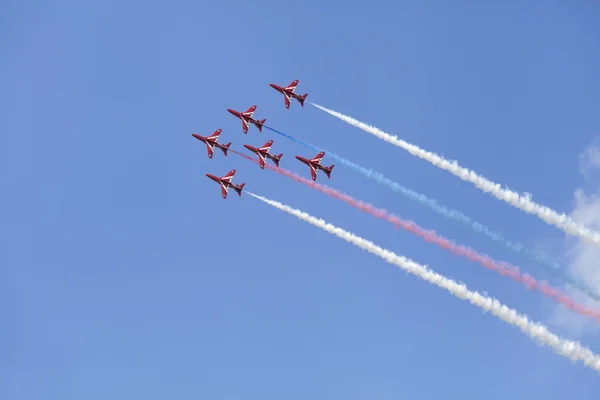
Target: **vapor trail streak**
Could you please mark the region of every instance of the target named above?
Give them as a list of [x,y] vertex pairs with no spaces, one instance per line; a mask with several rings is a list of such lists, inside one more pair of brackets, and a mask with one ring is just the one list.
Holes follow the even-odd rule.
[[440,274],[433,272],[426,267],[404,257],[382,248],[369,241],[301,211],[280,203],[252,193],[246,192],[250,195],[280,210],[295,216],[302,220],[320,228],[345,240],[383,259],[389,263],[393,264],[414,275],[448,291],[448,292],[462,300],[466,300],[487,312],[491,313],[500,319],[516,327],[533,339],[549,346],[557,353],[573,361],[580,361],[595,371],[600,373],[600,357],[589,349],[576,342],[564,339],[550,332],[544,325],[530,321],[528,317],[502,304],[498,300],[468,289],[465,284],[460,284]]
[[[499,262],[486,255],[465,246],[458,245],[450,240],[440,236],[434,231],[424,229],[412,221],[406,221],[370,204],[356,199],[346,194],[329,187],[304,178],[290,171],[267,164],[267,168],[296,181],[344,202],[373,216],[388,221],[396,227],[404,229],[443,249],[448,250],[457,255],[462,256],[502,275],[508,276],[512,280],[523,283],[528,289],[533,289],[541,293],[577,313],[591,318],[600,323],[600,312],[585,307],[577,303],[565,294],[543,282],[539,282],[528,274],[524,274],[516,267],[504,262]],[[230,151],[256,163],[258,160],[230,149]]]
[[590,287],[571,278],[567,275],[560,275],[561,272],[565,274],[569,273],[557,263],[541,252],[528,250],[523,244],[506,239],[501,234],[474,220],[459,211],[447,208],[446,206],[438,204],[437,200],[429,198],[422,194],[413,191],[386,177],[381,173],[357,164],[334,153],[305,142],[293,136],[273,128],[265,125],[264,127],[294,142],[318,152],[325,151],[326,155],[340,163],[359,172],[366,177],[386,186],[394,191],[431,209],[437,213],[447,218],[455,220],[467,225],[477,233],[485,236],[493,240],[501,243],[506,247],[515,252],[522,254],[532,260],[539,263],[544,266],[551,268],[550,272],[556,277],[596,301],[600,301],[600,296]]
[[567,233],[573,235],[600,246],[600,233],[589,229],[575,221],[565,214],[557,212],[548,207],[538,204],[516,192],[501,187],[501,185],[491,181],[466,168],[462,167],[455,161],[450,161],[434,153],[424,150],[397,137],[389,134],[377,128],[335,111],[310,102],[309,103],[321,110],[369,133],[387,142],[402,148],[414,156],[421,158],[440,168],[449,172],[463,180],[470,182],[483,191],[491,194],[498,199],[526,212],[537,216],[544,221],[561,229]]

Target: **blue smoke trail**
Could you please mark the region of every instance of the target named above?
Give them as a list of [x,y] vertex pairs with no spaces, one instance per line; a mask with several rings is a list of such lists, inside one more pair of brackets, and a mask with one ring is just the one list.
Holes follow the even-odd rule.
[[[475,231],[503,244],[510,249],[527,257],[537,262],[553,268],[557,272],[562,269],[561,265],[543,254],[536,251],[530,251],[522,243],[516,243],[504,238],[501,234],[493,231],[482,224],[473,220],[459,211],[453,210],[438,204],[435,200],[427,198],[426,196],[413,191],[387,178],[382,174],[354,163],[336,154],[312,145],[285,133],[264,125],[264,127],[296,143],[319,152],[324,150],[327,155],[338,162],[359,172],[365,176],[387,186],[396,192],[401,193],[410,199],[416,201],[443,216],[453,219],[469,226]],[[581,292],[587,295],[595,300],[600,301],[600,296],[597,295],[594,290],[579,283],[567,276],[563,277],[567,283],[575,287]]]

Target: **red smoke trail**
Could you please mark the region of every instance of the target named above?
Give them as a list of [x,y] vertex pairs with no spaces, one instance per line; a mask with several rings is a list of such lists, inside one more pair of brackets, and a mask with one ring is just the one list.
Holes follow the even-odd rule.
[[[449,240],[438,235],[435,231],[423,229],[411,221],[407,221],[365,202],[353,198],[332,188],[314,182],[299,176],[292,172],[267,164],[266,167],[281,174],[337,199],[342,200],[352,206],[391,223],[398,228],[402,228],[457,255],[463,256],[486,267],[525,285],[529,290],[534,289],[551,298],[575,312],[592,318],[600,323],[600,312],[588,308],[577,303],[565,294],[556,289],[551,287],[545,282],[539,282],[528,274],[520,272],[519,268],[505,262],[498,262],[486,255],[461,245],[456,244]],[[229,150],[257,164],[258,160],[233,150]]]

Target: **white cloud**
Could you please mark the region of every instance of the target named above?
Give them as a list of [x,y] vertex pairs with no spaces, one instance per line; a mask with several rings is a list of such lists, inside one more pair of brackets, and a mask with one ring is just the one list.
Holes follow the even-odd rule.
[[581,154],[579,158],[579,162],[580,172],[589,183],[596,184],[600,184],[600,138],[596,138]]
[[[600,183],[600,140],[595,140],[580,156],[580,172],[588,182],[593,183],[596,188],[587,194],[583,189],[577,189],[574,194],[574,208],[570,214],[573,219],[594,230],[600,230],[600,193],[598,183]],[[566,241],[566,255],[570,276],[583,283],[600,294],[600,247],[569,236]],[[558,324],[567,329],[573,334],[580,336],[586,333],[596,333],[600,327],[597,323],[587,317],[580,316],[569,311],[562,307],[557,307],[553,313],[552,322]],[[600,302],[595,301],[576,291],[566,291],[576,301],[593,309],[600,309]]]

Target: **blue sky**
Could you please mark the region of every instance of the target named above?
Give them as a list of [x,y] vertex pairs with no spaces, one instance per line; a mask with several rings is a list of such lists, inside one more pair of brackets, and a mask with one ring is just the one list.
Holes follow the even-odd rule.
[[[313,156],[312,152],[267,131],[242,133],[240,122],[225,111],[259,105],[255,115],[273,127],[383,173],[402,184],[461,211],[509,237],[550,253],[585,278],[594,275],[595,255],[540,220],[496,200],[463,181],[310,106],[284,108],[282,96],[267,85],[300,79],[299,91],[317,103],[365,121],[431,151],[435,151],[560,211],[571,212],[592,224],[600,224],[600,204],[597,200],[596,158],[585,157],[586,175],[582,175],[580,154],[593,154],[600,126],[600,48],[599,5],[592,2],[537,1],[476,4],[472,2],[281,2],[105,1],[93,5],[75,1],[7,1],[0,6],[0,42],[4,50],[0,65],[0,176],[3,190],[0,199],[0,397],[4,399],[294,399],[548,398],[596,399],[600,384],[596,373],[533,342],[514,328],[355,247],[246,196],[221,199],[218,186],[204,176],[238,169],[234,182],[246,182],[248,190],[300,208],[489,294],[593,349],[600,349],[595,330],[584,328],[550,300],[337,201],[231,154],[207,159],[205,146],[190,136],[224,129],[221,138],[238,150],[274,139],[273,152],[284,154],[280,165],[309,178],[309,171],[293,155]],[[538,266],[340,165],[325,183],[502,260],[513,262],[538,278],[548,277]]]

